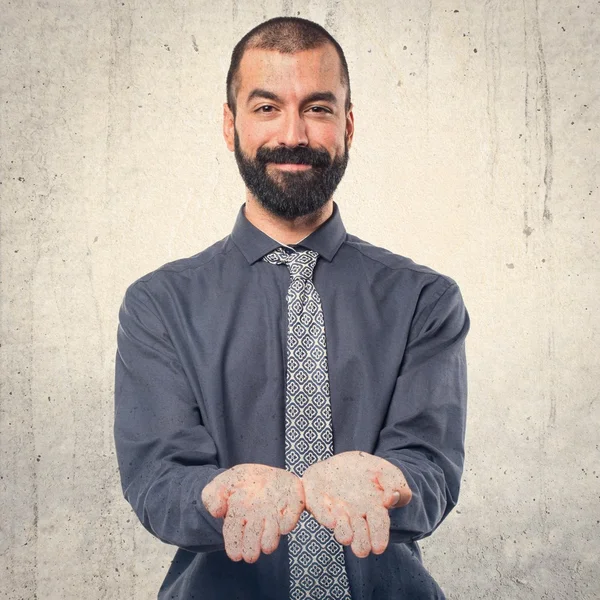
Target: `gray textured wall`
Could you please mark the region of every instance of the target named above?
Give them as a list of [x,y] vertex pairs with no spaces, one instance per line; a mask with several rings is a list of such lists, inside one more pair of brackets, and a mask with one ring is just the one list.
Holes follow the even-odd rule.
[[112,437],[113,372],[118,308],[128,283],[171,259],[194,254],[229,233],[244,195],[233,157],[225,148],[220,129],[225,76],[233,43],[260,20],[277,15],[301,15],[326,25],[344,46],[350,67],[357,129],[348,172],[336,196],[348,231],[452,276],[459,282],[473,321],[468,343],[470,378],[468,453],[462,498],[457,509],[424,546],[425,561],[452,599],[600,599],[598,563],[600,533],[598,247],[600,220],[598,173],[600,3],[595,0],[465,0],[220,2],[184,0],[0,1],[1,284],[0,594],[11,599],[146,599],[154,597],[174,551],[145,533],[121,496]]

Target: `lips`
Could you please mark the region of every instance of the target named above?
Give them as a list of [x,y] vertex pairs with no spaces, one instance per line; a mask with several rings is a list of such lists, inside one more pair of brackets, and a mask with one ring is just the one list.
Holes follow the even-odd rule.
[[312,168],[312,166],[308,164],[281,163],[271,163],[277,168],[281,170],[292,171],[302,171],[307,170]]

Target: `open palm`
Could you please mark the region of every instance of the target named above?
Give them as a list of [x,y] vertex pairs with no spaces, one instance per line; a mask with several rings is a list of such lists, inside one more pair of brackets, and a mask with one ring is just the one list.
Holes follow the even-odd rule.
[[371,551],[375,554],[382,554],[388,545],[390,524],[388,509],[402,507],[410,502],[412,494],[400,469],[386,460],[364,452],[352,451],[335,455],[328,459],[311,465],[304,473],[302,479],[305,494],[306,508],[320,524],[333,530],[336,539],[343,545],[351,545],[352,550],[357,557],[366,557]]

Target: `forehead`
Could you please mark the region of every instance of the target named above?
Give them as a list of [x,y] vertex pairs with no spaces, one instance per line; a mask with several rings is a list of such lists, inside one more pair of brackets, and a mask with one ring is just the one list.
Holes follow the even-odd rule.
[[319,47],[294,53],[281,53],[275,50],[269,50],[254,48],[246,50],[240,63],[239,74],[239,99],[243,101],[254,88],[263,88],[281,94],[302,94],[308,91],[330,91],[335,92],[342,88],[340,59],[334,47],[330,44],[326,44]]

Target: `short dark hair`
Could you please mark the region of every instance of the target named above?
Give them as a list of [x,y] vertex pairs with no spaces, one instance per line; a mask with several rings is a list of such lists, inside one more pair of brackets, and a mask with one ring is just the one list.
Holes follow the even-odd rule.
[[236,111],[236,97],[239,84],[239,69],[242,58],[247,49],[255,48],[273,50],[288,54],[316,48],[329,43],[333,45],[338,55],[341,65],[341,80],[347,91],[345,106],[346,113],[350,110],[351,102],[350,80],[347,63],[342,49],[336,40],[320,25],[309,20],[296,17],[276,17],[262,23],[250,30],[234,47],[227,76],[227,102],[235,117]]

